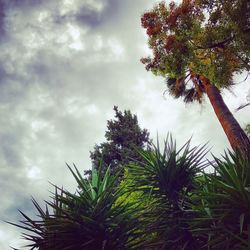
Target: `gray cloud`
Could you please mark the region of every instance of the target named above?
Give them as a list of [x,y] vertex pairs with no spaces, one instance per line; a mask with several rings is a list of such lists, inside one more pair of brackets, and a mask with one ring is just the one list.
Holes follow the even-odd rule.
[[124,4],[122,1],[110,0],[104,1],[96,1],[78,2],[77,10],[73,9],[63,14],[57,13],[56,12],[53,18],[56,23],[61,24],[69,21],[71,22],[75,22],[79,25],[86,25],[93,30],[94,29],[99,29],[115,19],[116,19],[121,11]]
[[21,0],[23,1],[15,0],[3,0],[3,2],[6,6],[8,8],[19,8],[24,9],[38,7],[36,6],[42,4],[42,2],[47,2],[43,0]]
[[[117,105],[122,109],[128,109],[137,114],[141,126],[149,129],[154,139],[158,133],[160,138],[165,138],[168,131],[173,131],[179,146],[193,135],[193,145],[210,141],[214,154],[219,154],[228,144],[221,128],[207,101],[201,108],[198,104],[186,106],[179,100],[175,100],[168,96],[163,97],[164,87],[164,79],[153,76],[139,62],[139,58],[148,54],[144,32],[140,27],[140,15],[153,4],[148,0],[126,1],[108,0],[84,1],[78,0],[72,1],[1,1],[0,31],[5,30],[5,37],[0,46],[0,177],[0,186],[2,193],[0,209],[1,219],[15,221],[20,218],[16,209],[21,209],[33,216],[34,212],[29,201],[31,194],[41,202],[49,196],[48,190],[52,190],[49,181],[72,190],[77,187],[64,164],[74,162],[81,171],[90,168],[89,152],[96,143],[103,142],[107,119],[113,118],[112,106]],[[20,234],[19,230],[1,223],[0,228],[0,249],[8,249],[9,245],[20,247],[20,242],[16,240]],[[232,111],[244,98],[243,89],[247,90],[247,85],[243,84],[234,90],[237,98],[226,92],[224,97]],[[243,126],[249,119],[248,109],[235,114]]]
[[4,2],[1,1],[0,4],[0,41],[2,40],[5,35],[5,7]]

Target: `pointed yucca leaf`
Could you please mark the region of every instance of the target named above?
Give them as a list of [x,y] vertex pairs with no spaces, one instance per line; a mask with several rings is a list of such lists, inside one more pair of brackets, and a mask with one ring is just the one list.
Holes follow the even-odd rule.
[[178,149],[176,153],[177,155],[180,154],[184,149],[183,155],[185,155],[192,152],[195,148],[192,148],[194,149],[189,150],[191,142],[191,138],[192,139],[191,137],[182,147],[180,147],[179,151]]
[[[76,194],[71,194],[71,193],[64,190],[55,186],[57,190],[61,191],[61,194],[59,195],[55,194],[55,196],[51,198],[53,198],[56,202],[57,207],[60,203],[61,208],[64,205],[69,205],[73,199],[74,200],[78,201],[77,200],[82,203],[89,207],[93,206],[92,205],[91,201],[91,197],[89,194],[89,188],[86,187],[84,190],[86,191],[78,191],[79,196],[74,195]],[[85,182],[83,186],[86,186]],[[67,199],[70,198],[72,199]]]
[[37,202],[34,198],[33,196],[31,199],[31,200],[34,206],[35,206],[41,217],[42,218],[46,218],[46,214]]
[[9,224],[25,230],[35,233],[39,234],[41,231],[39,231],[34,227],[33,229],[33,227],[29,225],[27,226],[23,226],[19,224],[14,223],[6,221],[5,222]]
[[82,183],[85,183],[85,181],[78,169],[74,163],[73,165],[79,179]]
[[89,187],[90,191],[91,199],[93,202],[97,202],[96,201],[98,197],[97,198],[97,193],[95,187],[93,187],[91,182],[89,181],[88,180],[89,184]]
[[241,182],[239,181],[237,173],[234,166],[232,164],[232,166],[228,168],[225,166],[221,165],[219,169],[218,170],[219,173],[223,174],[227,174],[228,177],[230,182],[231,182],[233,186],[234,184],[234,187],[239,188],[241,186]]
[[58,201],[56,202],[54,202],[54,208],[58,208],[59,211],[66,208],[64,207],[67,207],[68,209],[73,205],[78,204],[82,204],[86,206],[86,207],[90,206],[92,206],[87,203],[88,200],[84,197],[78,196],[74,194],[72,194],[68,192],[64,191],[64,192],[61,196],[57,196],[54,198]]
[[244,246],[249,248],[248,241],[244,240],[243,238],[239,236],[235,233],[232,232],[225,227],[225,228],[222,229],[224,230],[229,234],[238,240],[242,243],[243,243]]
[[195,149],[191,152],[190,153],[190,164],[195,164],[194,167],[197,168],[197,166],[199,170],[203,170],[205,168],[209,165],[209,163],[206,158],[205,160],[204,157],[210,150],[211,149],[207,148],[207,144],[204,145],[204,146],[193,148]]
[[66,164],[70,171],[72,175],[73,175],[79,186],[79,188],[80,188],[86,192],[86,195],[88,195],[88,189],[86,183],[86,182],[82,177],[80,173],[76,167],[75,166],[76,175],[75,173],[70,166],[66,163]]
[[244,223],[245,218],[245,214],[243,213],[241,214],[239,220],[240,218],[240,232],[242,235]]
[[[104,192],[106,189],[108,185],[108,184],[112,184],[113,183],[110,181],[109,176],[110,178],[110,168],[109,166],[104,176],[102,183],[101,182],[100,192]],[[111,183],[107,183],[109,182],[111,182]]]
[[55,209],[55,210],[60,212],[60,216],[59,218],[65,217],[63,218],[69,218],[70,220],[71,216],[70,211],[67,211],[63,208],[61,208],[57,206],[52,202],[48,201],[45,201],[50,207]]
[[92,171],[91,186],[94,188],[98,186],[98,179],[101,177],[97,175],[99,174],[98,173],[95,167],[94,169],[93,167]]
[[[33,241],[33,242],[37,239],[39,239],[42,235],[37,236],[28,234],[26,233],[22,233],[22,238],[25,239],[29,241]],[[33,243],[28,246],[30,246],[35,245]]]
[[84,250],[84,246],[85,247],[89,245],[91,245],[91,243],[94,243],[95,239],[92,239],[88,241],[81,244],[81,246]]
[[[55,186],[55,193],[54,202],[57,208],[58,206],[61,210],[62,206],[62,202],[59,202],[58,196],[59,197],[57,190],[58,192],[58,187]],[[57,209],[56,211],[53,211],[58,215],[60,215],[60,212],[59,214]],[[63,191],[61,188],[60,192],[61,190],[61,194],[59,195],[63,196]],[[46,213],[48,216],[49,212],[48,214],[48,209],[46,209],[47,213]],[[46,203],[46,208],[48,208],[47,204]]]
[[[27,220],[27,224],[33,225],[31,226],[38,231],[41,231],[42,229],[37,223],[37,222],[33,220],[23,213],[22,211],[18,210],[21,215]],[[26,224],[26,222],[23,222],[23,224]]]

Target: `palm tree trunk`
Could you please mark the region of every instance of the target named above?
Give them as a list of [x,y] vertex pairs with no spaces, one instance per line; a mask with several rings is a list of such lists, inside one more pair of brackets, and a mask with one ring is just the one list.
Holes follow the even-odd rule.
[[200,76],[199,80],[200,79],[203,86],[212,106],[219,121],[224,130],[225,133],[234,151],[239,151],[244,158],[250,157],[250,141],[244,131],[234,117],[224,102],[220,93],[220,92],[217,87],[211,84],[209,80],[205,77],[204,76]]

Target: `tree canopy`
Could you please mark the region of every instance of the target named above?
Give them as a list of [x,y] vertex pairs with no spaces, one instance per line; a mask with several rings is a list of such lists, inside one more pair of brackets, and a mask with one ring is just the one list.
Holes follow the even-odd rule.
[[[197,80],[197,76],[202,75],[209,79],[210,82],[219,88],[231,86],[234,73],[240,73],[245,70],[250,71],[250,65],[249,57],[250,53],[250,5],[248,0],[183,0],[179,6],[173,2],[168,5],[163,2],[157,5],[150,11],[145,13],[142,17],[142,25],[147,31],[149,38],[149,45],[153,52],[153,57],[142,58],[142,62],[146,65],[146,69],[158,75],[167,76],[169,80],[168,83],[170,92],[176,97],[183,96],[186,103],[195,100],[200,102],[204,92],[201,86]],[[189,77],[193,83],[187,84]],[[174,84],[177,78],[178,83]]]

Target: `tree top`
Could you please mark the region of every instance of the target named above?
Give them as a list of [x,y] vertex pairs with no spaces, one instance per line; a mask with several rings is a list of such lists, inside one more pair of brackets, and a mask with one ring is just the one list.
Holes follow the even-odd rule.
[[[142,25],[147,31],[149,46],[153,52],[153,56],[140,59],[146,65],[146,69],[151,71],[155,74],[179,81],[179,88],[174,90],[176,97],[182,94],[186,78],[201,75],[209,79],[210,82],[219,88],[228,87],[232,84],[232,79],[234,74],[250,70],[250,2],[246,0],[184,0],[178,5],[172,1],[168,6],[165,2],[158,3],[152,10],[147,12],[142,16],[141,21]],[[201,96],[196,85],[196,100],[200,100]]]

